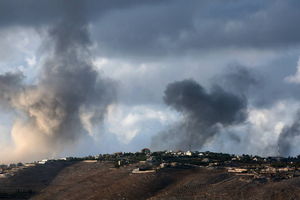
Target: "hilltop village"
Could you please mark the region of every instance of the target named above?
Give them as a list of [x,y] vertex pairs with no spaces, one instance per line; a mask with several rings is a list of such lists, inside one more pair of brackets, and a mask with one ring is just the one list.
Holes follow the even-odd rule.
[[282,157],[263,157],[248,155],[237,155],[221,153],[190,151],[165,151],[151,152],[147,147],[139,152],[131,153],[118,152],[111,154],[101,154],[96,156],[78,157],[70,157],[58,159],[43,159],[43,160],[25,164],[21,163],[6,165],[0,165],[0,179],[13,176],[20,171],[37,166],[41,167],[50,163],[65,162],[76,162],[80,161],[85,162],[113,162],[115,167],[118,168],[128,165],[136,164],[136,168],[131,172],[135,174],[146,173],[154,173],[165,168],[176,168],[185,169],[196,168],[219,169],[225,169],[228,173],[232,173],[239,176],[246,181],[257,181],[261,182],[274,181],[278,181],[300,176],[300,156],[296,157],[290,157],[286,158]]

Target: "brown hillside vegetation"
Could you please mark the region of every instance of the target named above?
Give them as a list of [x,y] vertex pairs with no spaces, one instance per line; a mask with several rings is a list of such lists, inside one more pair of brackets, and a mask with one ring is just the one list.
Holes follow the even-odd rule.
[[85,163],[81,162],[64,169],[54,180],[50,186],[41,191],[34,199],[98,199],[198,199],[300,199],[300,179],[296,178],[279,182],[261,183],[257,181],[251,182],[244,180],[237,176],[230,174],[223,170],[210,170],[205,168],[189,169],[178,169],[170,168],[161,170],[156,173],[142,174],[132,174],[131,171],[136,166],[132,165],[118,169],[114,168],[112,164],[106,163]]
[[[233,174],[229,174],[225,170],[201,168],[186,169],[174,168],[167,168],[159,170],[155,173],[137,174],[131,174],[136,165],[131,165],[115,169],[113,164],[108,162],[98,162],[94,163],[82,162],[77,163],[61,168],[61,166],[52,166],[52,172],[55,167],[61,169],[54,171],[58,174],[53,173],[54,179],[50,179],[44,174],[49,172],[50,164],[42,173],[42,167],[35,170],[27,171],[26,176],[22,175],[18,175],[18,184],[22,185],[22,181],[29,182],[31,181],[28,173],[32,173],[38,179],[46,179],[43,181],[34,183],[37,194],[31,198],[35,200],[55,200],[68,199],[72,200],[93,199],[149,199],[153,200],[160,199],[233,199],[268,199],[272,200],[289,199],[300,199],[300,178],[296,178],[285,180],[278,182],[261,182],[258,180],[247,180]],[[12,182],[7,182],[7,184],[12,184]]]

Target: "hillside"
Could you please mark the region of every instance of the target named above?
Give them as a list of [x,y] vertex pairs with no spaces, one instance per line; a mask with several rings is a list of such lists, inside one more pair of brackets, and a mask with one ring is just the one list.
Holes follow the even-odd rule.
[[[105,162],[78,162],[62,166],[51,163],[28,171],[15,177],[8,178],[6,184],[17,187],[17,182],[13,182],[18,178],[18,184],[29,189],[31,185],[33,191],[38,192],[33,195],[32,199],[37,200],[41,199],[45,200],[62,199],[78,200],[85,199],[149,199],[153,200],[158,199],[272,199],[276,200],[287,199],[300,199],[300,178],[289,179],[276,182],[272,181],[268,182],[246,179],[221,169],[195,168],[186,169],[176,168],[165,168],[160,170],[155,173],[135,174],[130,173],[138,166],[133,164],[125,167],[115,168],[113,163]],[[14,196],[9,199],[19,199]],[[35,183],[30,183],[30,181],[35,181]]]

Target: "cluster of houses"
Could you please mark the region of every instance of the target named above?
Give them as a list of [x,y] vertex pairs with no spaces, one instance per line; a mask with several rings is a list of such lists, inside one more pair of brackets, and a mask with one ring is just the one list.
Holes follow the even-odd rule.
[[[295,165],[295,157],[293,162],[293,158],[271,157],[265,158],[257,156],[241,155],[233,155],[217,153],[207,152],[176,151],[167,151],[150,153],[150,149],[147,155],[147,159],[139,162],[139,167],[133,170],[132,173],[153,173],[163,168],[188,166],[199,167],[203,167],[211,169],[225,169],[229,173],[233,173],[242,178],[254,180],[273,181],[292,178],[300,176],[300,160],[298,161],[299,165],[297,168]],[[161,158],[158,161],[157,157]]]

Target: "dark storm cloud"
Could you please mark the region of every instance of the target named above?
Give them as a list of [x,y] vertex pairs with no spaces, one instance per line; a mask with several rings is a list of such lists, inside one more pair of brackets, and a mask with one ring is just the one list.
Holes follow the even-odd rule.
[[233,65],[226,68],[223,72],[212,79],[212,82],[223,86],[223,89],[227,91],[246,98],[250,104],[257,108],[269,108],[280,101],[285,100],[294,100],[298,101],[300,98],[300,88],[298,84],[290,83],[284,79],[296,72],[288,68],[293,67],[293,63],[276,63],[271,66],[258,68],[251,68],[238,65]]
[[199,50],[204,51],[208,51],[212,49],[227,48],[277,48],[298,45],[300,41],[300,28],[296,25],[300,16],[299,10],[300,6],[300,1],[290,0],[288,1],[191,1],[186,2],[180,1],[172,1],[156,5],[141,6],[137,9],[128,9],[121,12],[113,12],[99,20],[95,29],[94,36],[107,54],[119,55],[124,53],[130,55],[156,56],[177,53],[184,54]]
[[[6,26],[16,25],[25,26],[39,26],[48,25],[52,23],[60,20],[65,17],[70,17],[67,10],[74,10],[74,15],[83,16],[79,13],[85,13],[84,17],[90,21],[96,19],[100,16],[112,10],[116,10],[133,6],[141,4],[146,4],[146,5],[150,2],[152,4],[159,1],[154,0],[154,1],[147,0],[142,2],[137,0],[128,0],[124,1],[112,0],[89,0],[85,1],[77,0],[70,1],[66,0],[28,0],[24,1],[14,0],[4,0],[0,2],[0,28]],[[81,3],[80,7],[76,6]]]
[[[231,47],[236,48],[277,48],[298,45],[300,41],[300,28],[296,25],[300,16],[299,10],[300,2],[295,0],[279,1],[237,1],[233,0],[227,1],[195,0],[184,2],[179,0],[171,1],[166,0],[160,1],[144,1],[132,0],[120,1],[114,0],[110,1],[104,0],[99,1],[93,0],[81,1],[81,5],[80,12],[84,12],[88,23],[93,24],[93,37],[99,44],[102,54],[109,55],[157,56],[176,53],[187,53],[191,51],[200,50],[206,51],[210,49]],[[65,9],[76,10],[75,5],[80,1],[76,0],[71,2],[64,0],[30,0],[21,2],[17,0],[5,0],[0,2],[0,28],[12,25],[29,26],[42,26],[54,23],[65,17],[66,13]]]
[[258,71],[259,75],[260,73],[261,86],[255,88],[251,93],[252,97],[255,101],[252,103],[257,107],[263,107],[268,108],[273,105],[280,101],[288,100],[299,101],[300,97],[300,89],[299,84],[291,83],[286,80],[286,78],[295,74],[296,72],[297,58],[292,58],[294,59],[289,58],[289,60],[276,60],[272,62],[269,66],[265,67],[261,67]]
[[190,146],[194,149],[199,149],[214,136],[218,132],[220,128],[240,123],[246,119],[247,115],[246,111],[247,103],[245,99],[225,91],[220,87],[214,86],[210,92],[207,92],[203,87],[193,80],[184,80],[169,84],[165,91],[164,101],[169,106],[182,114],[183,120],[166,131],[161,132],[153,139],[152,144],[154,148],[188,149]]
[[[98,56],[111,56],[126,64],[127,55],[139,64],[139,60],[148,68],[147,57],[158,63],[159,69],[153,76],[153,71],[135,74],[126,79],[123,75],[132,73],[135,69],[121,69],[120,76],[125,83],[121,93],[128,95],[126,100],[132,105],[159,102],[156,98],[170,81],[181,80],[193,73],[195,77],[207,77],[208,68],[194,62],[201,59],[211,61],[224,59],[223,51],[228,54],[232,48],[240,56],[239,50],[251,49],[259,52],[266,49],[273,51],[282,48],[298,46],[300,41],[300,29],[297,23],[300,18],[300,2],[296,0],[239,1],[233,0],[224,1],[210,0],[173,1],[161,0],[85,0],[28,0],[24,1],[14,0],[1,0],[0,5],[0,31],[7,29],[3,34],[10,34],[10,27],[31,27],[47,31],[47,38],[42,35],[44,51],[43,63],[36,84],[27,85],[23,84],[23,74],[9,73],[0,75],[0,105],[8,104],[21,114],[12,132],[18,132],[17,138],[26,138],[30,133],[30,139],[43,137],[46,144],[63,143],[73,141],[96,125],[101,124],[109,105],[115,102],[115,87],[114,82],[105,78],[98,73],[92,63],[91,46],[99,48]],[[234,67],[213,82],[223,86],[214,86],[208,91],[192,79],[169,84],[165,92],[165,103],[182,114],[183,120],[172,126],[154,139],[154,145],[187,149],[191,145],[193,149],[200,148],[217,134],[224,127],[243,123],[246,117],[247,103],[255,108],[268,107],[279,101],[289,99],[298,100],[300,92],[299,85],[284,82],[284,78],[293,73],[285,61],[282,65],[277,63],[264,71],[260,68],[264,76],[259,76],[255,71],[241,67]],[[288,135],[296,136],[287,127],[281,135],[281,152],[289,152],[286,147],[289,142]],[[179,62],[186,54],[189,62],[178,71]],[[151,59],[156,56],[169,59]],[[41,140],[33,143],[38,144]]]

